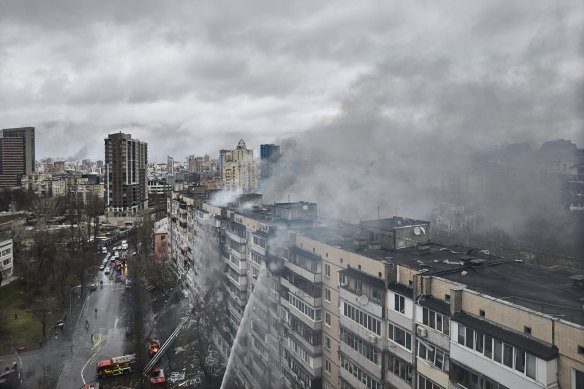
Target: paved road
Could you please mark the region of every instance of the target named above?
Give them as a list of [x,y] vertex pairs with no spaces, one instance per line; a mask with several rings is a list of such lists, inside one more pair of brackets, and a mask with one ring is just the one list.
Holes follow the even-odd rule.
[[[72,343],[69,352],[69,356],[66,360],[58,380],[57,388],[64,389],[76,389],[86,383],[94,381],[96,377],[96,366],[98,361],[113,357],[132,353],[132,341],[126,334],[127,328],[131,326],[130,318],[131,312],[130,308],[132,296],[131,290],[125,289],[124,282],[116,282],[102,272],[97,275],[97,283],[103,280],[103,286],[89,294],[72,337]],[[89,324],[89,329],[85,328],[85,319]],[[121,280],[125,279],[124,272]],[[93,311],[97,308],[97,314]]]

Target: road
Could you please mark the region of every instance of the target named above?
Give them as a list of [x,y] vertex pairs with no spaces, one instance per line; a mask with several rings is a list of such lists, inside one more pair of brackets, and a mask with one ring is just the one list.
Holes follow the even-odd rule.
[[[125,280],[125,270],[121,275],[121,281],[116,281],[101,270],[96,278],[97,290],[90,293],[86,300],[81,314],[72,335],[72,341],[69,351],[70,355],[65,361],[56,387],[62,389],[77,389],[84,384],[95,381],[97,362],[117,356],[133,353],[132,339],[127,334],[127,328],[131,328],[131,310],[132,296],[131,289],[126,289],[123,280]],[[110,379],[110,384],[121,379]],[[86,330],[85,320],[90,324]],[[99,281],[103,281],[103,286],[99,286]],[[97,314],[94,312],[97,307]]]

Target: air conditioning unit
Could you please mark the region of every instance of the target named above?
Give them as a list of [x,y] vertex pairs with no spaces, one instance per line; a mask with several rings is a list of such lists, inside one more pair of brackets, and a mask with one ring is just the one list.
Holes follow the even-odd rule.
[[421,337],[427,337],[427,329],[422,327],[417,327],[417,335]]

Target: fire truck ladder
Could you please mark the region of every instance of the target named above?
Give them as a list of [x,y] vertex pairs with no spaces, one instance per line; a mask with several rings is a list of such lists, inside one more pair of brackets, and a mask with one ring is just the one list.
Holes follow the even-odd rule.
[[160,348],[159,350],[153,357],[145,367],[142,374],[146,376],[155,365],[164,353],[170,346],[171,344],[178,335],[183,326],[185,325],[189,318],[188,316],[185,316],[174,331]]

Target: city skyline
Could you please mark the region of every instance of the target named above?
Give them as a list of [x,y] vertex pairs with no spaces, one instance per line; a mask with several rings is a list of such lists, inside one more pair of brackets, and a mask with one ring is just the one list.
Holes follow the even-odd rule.
[[[405,144],[416,143],[421,133],[433,142],[444,137],[463,147],[491,146],[517,142],[539,143],[561,137],[582,145],[581,93],[582,78],[580,42],[583,11],[579,2],[564,1],[548,5],[467,2],[463,5],[430,5],[422,2],[377,4],[372,2],[336,5],[325,2],[308,7],[300,3],[277,9],[267,3],[235,6],[217,3],[205,6],[179,2],[170,8],[158,1],[117,4],[101,8],[92,4],[72,7],[66,1],[47,4],[24,2],[5,2],[2,11],[2,37],[0,50],[8,55],[0,68],[3,93],[0,117],[3,127],[33,126],[37,129],[38,159],[53,156],[100,159],[97,146],[107,133],[124,131],[159,147],[152,151],[152,161],[163,161],[166,155],[199,155],[231,146],[234,140],[242,138],[258,153],[259,143],[281,143],[284,151],[309,140],[324,148],[332,136],[344,138],[363,131],[366,138],[386,137],[382,143],[391,153]],[[358,153],[370,144],[355,144]]]

